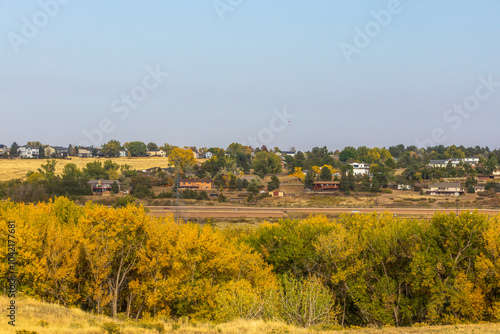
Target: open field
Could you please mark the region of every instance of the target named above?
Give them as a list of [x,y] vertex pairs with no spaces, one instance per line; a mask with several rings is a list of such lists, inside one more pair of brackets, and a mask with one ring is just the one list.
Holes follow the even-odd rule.
[[287,333],[291,334],[312,333],[365,334],[399,334],[434,333],[438,334],[459,333],[500,333],[500,325],[486,323],[474,325],[428,326],[403,327],[399,328],[388,327],[380,328],[344,329],[333,330],[334,326],[328,331],[317,328],[303,329],[277,322],[267,322],[260,320],[237,320],[227,323],[221,324],[193,322],[187,319],[168,319],[141,321],[125,320],[114,320],[108,317],[90,314],[74,308],[65,308],[58,305],[41,302],[31,298],[19,298],[15,301],[17,306],[16,321],[16,328],[7,324],[6,310],[10,300],[4,296],[0,296],[0,309],[4,310],[0,327],[0,334],[14,334],[16,330],[27,330],[42,334],[50,333],[59,334],[74,333],[83,334],[106,333],[102,328],[103,323],[116,322],[120,327],[120,334],[151,334],[159,332],[150,328],[154,324],[163,325],[166,333],[181,333],[185,334],[204,333],[252,334],[269,333]]
[[[74,163],[80,168],[85,167],[87,163],[95,161],[95,160],[103,162],[107,160],[111,160],[121,165],[125,164],[129,165],[133,168],[139,170],[155,167],[160,167],[164,168],[168,167],[168,158],[164,157],[148,157],[128,158],[124,157],[120,158],[85,158],[71,157],[71,159],[57,159],[56,172],[58,174],[62,173],[64,165],[70,163]],[[0,181],[4,181],[14,179],[25,178],[27,172],[32,171],[36,171],[41,165],[46,163],[46,160],[40,159],[0,159]]]

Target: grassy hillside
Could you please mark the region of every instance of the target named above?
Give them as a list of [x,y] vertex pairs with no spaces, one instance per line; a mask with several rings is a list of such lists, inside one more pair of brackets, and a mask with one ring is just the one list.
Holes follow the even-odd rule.
[[[106,333],[102,326],[106,323],[114,322],[120,326],[120,333],[126,334],[153,333],[159,332],[151,327],[160,324],[165,328],[165,333],[182,333],[186,334],[203,333],[229,333],[233,334],[242,333],[248,334],[267,333],[313,333],[380,334],[384,333],[393,334],[436,333],[440,334],[457,333],[482,333],[487,334],[500,332],[500,324],[488,324],[441,326],[421,326],[398,328],[372,328],[341,330],[324,330],[320,328],[308,329],[299,328],[276,322],[253,321],[239,320],[224,324],[198,323],[192,322],[185,318],[175,321],[171,319],[143,321],[131,321],[114,320],[108,317],[93,315],[74,308],[68,309],[58,305],[45,303],[29,298],[17,298],[18,308],[15,328],[7,325],[6,317],[2,316],[2,324],[0,328],[0,334],[11,334],[18,330],[34,331],[40,334],[51,333],[57,334],[76,333],[84,334],[99,333]],[[0,296],[0,309],[6,310],[9,300],[4,296]]]
[[[85,158],[71,157],[71,159],[57,160],[56,173],[58,174],[62,173],[63,167],[68,163],[75,163],[80,169],[90,162],[97,160],[104,162],[106,160],[112,160],[120,165],[127,164],[133,168],[139,170],[155,167],[160,167],[164,168],[168,167],[168,158],[164,157],[150,157],[128,158]],[[36,159],[0,159],[0,181],[4,181],[12,179],[23,178],[25,177],[28,171],[36,171],[41,165],[46,163],[46,160]]]

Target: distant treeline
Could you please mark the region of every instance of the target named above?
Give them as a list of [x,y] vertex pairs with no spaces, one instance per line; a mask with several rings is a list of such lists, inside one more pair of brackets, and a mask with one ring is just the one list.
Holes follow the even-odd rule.
[[[405,326],[417,323],[448,324],[500,320],[500,218],[466,212],[460,215],[436,213],[430,220],[413,220],[394,217],[390,214],[345,215],[334,221],[322,216],[299,220],[282,220],[247,229],[235,228],[219,229],[209,225],[176,224],[172,217],[156,218],[148,216],[142,208],[132,205],[114,210],[90,203],[82,208],[65,198],[57,198],[54,202],[34,204],[0,203],[0,242],[5,245],[9,234],[13,235],[17,243],[18,290],[23,294],[89,311],[114,315],[122,313],[131,318],[156,317],[184,317],[221,322],[237,318],[256,319],[275,319],[302,326],[349,326],[384,325]],[[0,255],[0,283],[7,291],[8,255],[4,251]],[[8,231],[8,222],[15,222],[15,231]]]

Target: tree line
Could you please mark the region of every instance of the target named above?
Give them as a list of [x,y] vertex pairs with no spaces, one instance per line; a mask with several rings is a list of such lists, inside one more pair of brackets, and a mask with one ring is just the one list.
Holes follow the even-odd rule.
[[[0,202],[1,242],[6,243],[7,222],[16,221],[18,289],[21,293],[44,300],[113,316],[120,314],[136,319],[147,317],[188,317],[201,320],[221,322],[239,318],[277,320],[301,326],[409,326],[417,323],[450,324],[500,320],[500,216],[490,216],[467,211],[459,215],[436,213],[430,220],[398,218],[390,214],[343,215],[338,220],[316,215],[300,220],[285,219],[251,228],[219,229],[210,225],[176,224],[171,216],[162,218],[150,217],[141,207],[130,205],[123,208],[113,209],[90,203],[81,208],[66,198],[58,198],[47,203],[29,204]],[[0,253],[0,282],[6,292],[7,260],[8,254]]]

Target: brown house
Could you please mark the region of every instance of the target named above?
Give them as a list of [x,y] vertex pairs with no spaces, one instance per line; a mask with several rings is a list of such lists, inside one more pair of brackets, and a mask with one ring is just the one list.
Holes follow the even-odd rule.
[[98,195],[111,194],[111,190],[113,183],[117,183],[120,188],[120,181],[116,180],[91,180],[87,182],[90,185],[94,195]]
[[338,181],[317,181],[313,183],[313,191],[336,191],[340,189],[340,182]]
[[184,189],[203,190],[211,190],[212,188],[212,180],[208,179],[180,179],[179,189]]

